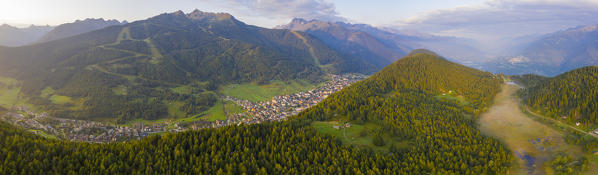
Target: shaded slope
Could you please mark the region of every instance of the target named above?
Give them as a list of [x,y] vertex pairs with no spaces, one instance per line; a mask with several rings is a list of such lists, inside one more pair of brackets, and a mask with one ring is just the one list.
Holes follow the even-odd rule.
[[0,25],[0,46],[10,46],[12,47],[21,46],[34,43],[36,41],[54,28],[50,26],[30,26],[26,28],[19,28],[15,27],[5,24]]

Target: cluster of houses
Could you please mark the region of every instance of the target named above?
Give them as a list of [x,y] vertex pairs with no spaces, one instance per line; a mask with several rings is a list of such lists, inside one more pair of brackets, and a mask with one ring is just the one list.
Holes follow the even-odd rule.
[[333,128],[338,130],[339,129],[350,128],[351,126],[352,125],[348,122],[342,125],[334,125],[332,126]]
[[353,83],[366,78],[366,76],[357,74],[348,74],[344,75],[330,75],[331,80],[324,85],[312,90],[305,92],[301,92],[289,95],[275,96],[272,100],[256,103],[247,100],[243,100],[232,97],[223,97],[225,100],[232,101],[246,109],[248,115],[253,116],[249,117],[242,115],[238,117],[229,117],[229,121],[223,123],[223,125],[234,123],[244,123],[248,124],[253,123],[259,123],[263,121],[276,121],[285,120],[288,116],[292,116],[316,104],[330,95]]
[[[67,135],[69,140],[77,141],[98,142],[110,142],[126,140],[140,139],[155,133],[164,132],[168,131],[165,123],[157,123],[150,125],[144,125],[143,123],[139,122],[132,126],[121,126],[105,125],[91,126],[84,128],[86,129],[77,128],[73,131]],[[64,128],[70,128],[69,126]],[[172,132],[178,132],[177,130]]]
[[[277,121],[284,120],[289,116],[295,115],[304,110],[316,104],[330,95],[355,82],[366,78],[366,76],[357,74],[348,74],[344,75],[330,75],[331,80],[324,85],[309,91],[287,95],[277,96],[269,101],[256,103],[246,100],[237,99],[233,97],[221,97],[225,100],[232,101],[246,109],[247,113],[227,114],[227,120],[218,120],[213,122],[201,121],[196,121],[180,126],[179,123],[174,123],[174,128],[171,121],[146,125],[140,122],[130,126],[120,126],[109,123],[81,120],[65,119],[49,117],[46,113],[38,113],[25,106],[13,106],[10,112],[0,116],[0,119],[19,126],[56,136],[60,138],[74,141],[97,142],[112,142],[117,141],[139,139],[158,132],[178,132],[190,129],[194,130],[212,127],[218,127],[235,124],[247,124],[260,123],[266,121]],[[351,127],[348,123],[343,127]]]
[[[119,126],[107,123],[84,120],[65,119],[49,117],[46,113],[37,114],[36,112],[25,106],[13,106],[7,114],[0,116],[3,120],[15,125],[45,133],[56,136],[60,138],[75,141],[98,142],[110,142],[124,140],[138,139],[159,132],[165,132],[167,124],[165,123],[158,123],[144,126],[143,123],[138,123],[131,127],[125,126]],[[175,128],[167,131],[177,132],[183,130],[181,127],[175,126]]]

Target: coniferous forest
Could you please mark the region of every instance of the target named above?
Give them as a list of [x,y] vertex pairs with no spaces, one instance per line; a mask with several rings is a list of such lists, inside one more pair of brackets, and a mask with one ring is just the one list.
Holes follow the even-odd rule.
[[[501,79],[491,74],[459,65],[430,54],[416,54],[401,59],[365,80],[352,85],[334,94],[317,105],[284,122],[234,126],[151,136],[138,141],[98,144],[52,140],[33,135],[4,123],[0,123],[0,159],[5,160],[0,165],[0,174],[230,174],[444,174],[502,174],[507,172],[512,159],[511,153],[495,139],[484,136],[474,127],[473,118],[487,107],[494,94],[499,91]],[[321,133],[309,125],[315,121],[325,121],[333,118],[343,118],[354,123],[372,122],[383,126],[381,132],[392,134],[394,139],[407,140],[415,144],[407,150],[392,148],[383,153],[363,147],[344,144],[337,137]],[[454,99],[438,98],[439,94],[449,90],[461,95],[467,103]]]
[[540,111],[547,116],[559,119],[563,119],[570,123],[574,123],[578,122],[591,125],[598,123],[598,67],[594,66],[589,66],[565,73],[558,76],[534,83],[536,86],[531,86],[521,92],[521,96],[525,99],[524,102],[532,108]]

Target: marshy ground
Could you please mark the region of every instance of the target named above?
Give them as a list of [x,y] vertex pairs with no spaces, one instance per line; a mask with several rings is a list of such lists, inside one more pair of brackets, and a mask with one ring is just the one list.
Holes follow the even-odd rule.
[[[553,174],[546,164],[556,155],[560,153],[565,153],[575,157],[583,156],[584,154],[579,146],[565,143],[563,139],[563,134],[552,128],[530,118],[523,113],[519,107],[519,101],[515,94],[519,90],[519,86],[511,84],[504,84],[500,93],[495,97],[493,106],[486,113],[482,114],[477,122],[480,130],[485,134],[500,139],[513,153],[515,158],[516,164],[509,174]],[[596,165],[590,164],[590,171],[596,169]]]

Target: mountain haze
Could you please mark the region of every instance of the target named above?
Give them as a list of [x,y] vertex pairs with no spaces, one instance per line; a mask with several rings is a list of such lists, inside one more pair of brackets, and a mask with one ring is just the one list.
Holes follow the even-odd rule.
[[45,42],[64,38],[84,33],[114,25],[119,25],[124,24],[116,20],[105,20],[101,18],[97,19],[88,18],[84,20],[78,20],[72,23],[68,23],[59,25],[41,37],[37,42]]
[[279,28],[306,32],[320,39],[329,45],[343,53],[354,55],[379,67],[383,67],[404,56],[409,49],[404,46],[398,45],[391,43],[386,43],[364,31],[352,28],[352,25],[340,22],[329,22],[314,20],[307,21],[303,19],[295,18],[288,24],[276,27]]
[[53,27],[49,26],[36,26],[32,25],[26,28],[19,28],[15,27],[5,24],[0,25],[0,46],[12,46],[10,47],[26,45],[33,43],[41,37],[53,29]]
[[587,26],[582,26],[544,35],[526,45],[520,46],[521,50],[512,56],[496,60],[489,63],[489,70],[496,72],[504,72],[512,74],[519,74],[532,73],[547,76],[555,76],[568,71],[586,66],[594,65],[598,65],[598,25],[591,25]]

